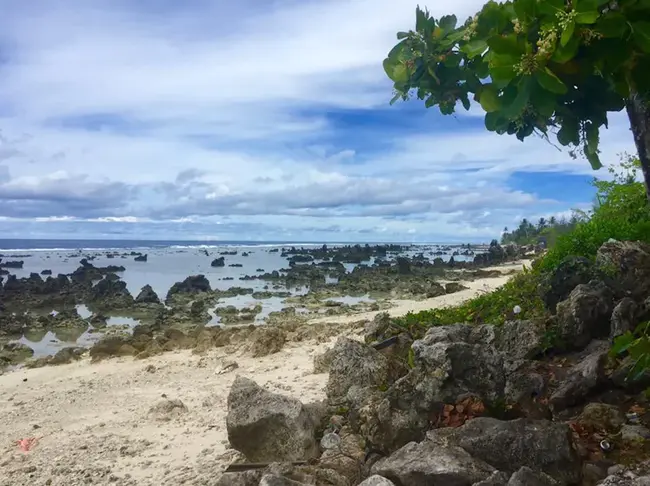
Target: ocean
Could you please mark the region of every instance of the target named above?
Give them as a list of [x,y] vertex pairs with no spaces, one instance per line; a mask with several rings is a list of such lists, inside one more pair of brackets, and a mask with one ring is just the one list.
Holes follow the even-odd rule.
[[[0,256],[3,261],[23,260],[23,268],[6,268],[9,272],[20,278],[49,269],[53,275],[71,273],[80,266],[80,259],[91,257],[94,266],[121,265],[126,269],[118,274],[126,282],[128,290],[135,296],[148,283],[162,300],[171,286],[191,275],[204,274],[214,289],[226,290],[234,286],[251,288],[255,291],[262,291],[269,283],[263,280],[240,280],[245,276],[278,270],[289,267],[288,258],[282,256],[281,248],[322,246],[322,243],[290,242],[178,241],[90,240],[0,240]],[[64,329],[53,335],[50,331],[45,335],[23,336],[20,342],[34,348],[36,356],[52,354],[59,348],[76,344],[87,345],[97,337],[87,333],[81,336],[66,336]],[[279,311],[286,306],[284,298],[274,297],[258,300],[248,294],[220,299],[218,306],[234,306],[240,309],[260,304],[263,310],[254,319],[260,325],[271,312]],[[430,258],[434,258],[431,252],[442,247],[437,245],[411,246],[408,252],[401,253],[407,256],[423,252]],[[133,326],[139,322],[127,316],[111,315],[108,324]],[[364,301],[372,302],[369,296],[342,296],[336,299],[346,304],[353,305]],[[211,262],[223,252],[237,252],[233,255],[224,255],[226,267],[212,267]],[[307,294],[307,287],[285,288],[293,295]],[[135,256],[130,253],[135,252],[147,255],[147,262],[135,261]],[[78,311],[83,318],[91,314],[84,305],[78,305]],[[346,270],[352,271],[356,265],[352,263],[345,263]],[[217,325],[220,319],[215,316],[210,325]],[[441,257],[448,260],[450,254]],[[327,244],[334,247],[342,244]],[[464,258],[456,256],[457,261]],[[364,263],[373,264],[372,260]]]

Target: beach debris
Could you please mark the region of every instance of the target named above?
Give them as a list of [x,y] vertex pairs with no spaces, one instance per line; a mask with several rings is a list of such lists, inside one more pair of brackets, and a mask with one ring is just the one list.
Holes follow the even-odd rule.
[[28,452],[37,444],[38,440],[36,437],[30,437],[28,438],[24,438],[16,441],[16,443],[23,452]]
[[239,368],[239,366],[237,362],[233,361],[228,361],[224,362],[221,368],[217,373],[218,374],[224,374],[232,371],[238,368]]

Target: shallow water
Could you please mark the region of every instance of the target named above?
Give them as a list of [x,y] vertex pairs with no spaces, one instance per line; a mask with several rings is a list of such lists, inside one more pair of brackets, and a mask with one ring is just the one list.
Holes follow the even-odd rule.
[[[294,296],[305,295],[308,291],[307,287],[284,288],[262,280],[240,280],[244,275],[260,275],[259,269],[269,272],[289,267],[287,258],[281,256],[281,251],[269,251],[276,248],[281,249],[284,245],[238,246],[168,246],[154,245],[150,248],[133,247],[134,250],[148,255],[148,262],[137,262],[134,255],[129,255],[132,249],[118,244],[114,250],[107,247],[101,249],[81,250],[60,248],[53,250],[2,250],[4,260],[24,260],[24,269],[7,269],[18,277],[27,277],[32,273],[40,273],[45,269],[51,270],[53,277],[60,273],[69,274],[79,267],[81,258],[94,257],[90,262],[97,267],[112,265],[124,266],[126,271],[118,273],[135,298],[143,286],[149,284],[163,301],[170,286],[190,275],[204,274],[214,289],[225,290],[234,286],[250,288],[256,291],[288,291]],[[46,332],[31,332],[21,337],[18,341],[34,349],[36,357],[54,354],[62,348],[72,346],[90,346],[104,335],[90,327],[86,330],[78,329],[58,329]],[[255,318],[254,324],[262,324],[269,314],[286,307],[285,298],[275,297],[257,300],[250,295],[239,296],[220,299],[215,307],[232,305],[240,309],[261,304],[262,310]],[[447,260],[451,257],[451,252],[445,255],[433,255],[442,247],[437,245],[416,246],[400,255],[412,257],[421,253],[431,261],[437,257]],[[326,300],[349,305],[375,302],[368,295],[335,297]],[[128,317],[113,315],[107,319],[107,326],[125,326],[130,329],[139,324],[139,320]],[[93,314],[86,305],[78,305],[76,310],[84,320]],[[220,319],[211,308],[209,312],[211,316],[208,326],[219,325]],[[212,267],[211,262],[220,256],[224,256],[226,267]],[[474,256],[453,256],[457,261],[471,260]],[[357,265],[351,263],[342,263],[350,273]],[[398,255],[390,252],[384,260],[393,261]],[[296,313],[309,313],[308,308],[296,308]],[[338,279],[328,276],[325,283],[336,283]],[[219,255],[225,251],[236,251],[238,255]],[[120,253],[113,258],[106,257],[108,252]],[[373,258],[361,264],[370,266],[374,262]],[[232,264],[241,264],[243,267],[231,267]],[[328,309],[319,309],[322,314]],[[12,258],[12,254],[21,256]],[[245,251],[249,256],[242,256]]]

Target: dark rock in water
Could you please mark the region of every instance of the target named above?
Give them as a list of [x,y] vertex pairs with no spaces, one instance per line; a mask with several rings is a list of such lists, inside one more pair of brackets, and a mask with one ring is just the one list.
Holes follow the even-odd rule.
[[104,308],[127,308],[133,305],[134,301],[132,296],[128,290],[125,282],[121,280],[115,280],[106,278],[101,280],[91,288],[88,294],[88,302]]
[[142,255],[139,255],[134,258],[134,261],[139,262],[147,262],[148,258],[148,255],[146,254]]
[[567,299],[573,290],[580,284],[586,284],[593,280],[601,280],[603,277],[602,272],[598,270],[594,264],[586,258],[582,257],[569,256],[563,260],[557,267],[550,272],[541,285],[542,298],[546,306],[551,312],[555,312],[558,303]]
[[589,343],[591,339],[608,337],[610,333],[610,320],[613,310],[613,292],[601,281],[592,281],[587,284],[578,285],[571,293],[568,298],[557,305],[557,318],[558,336],[567,347],[583,348]]
[[45,269],[41,271],[41,275],[52,275],[52,270],[46,269]]
[[295,399],[267,391],[251,380],[237,376],[228,395],[228,413],[226,419],[229,443],[236,449],[244,454],[252,462],[298,461],[318,456],[318,448],[315,438],[315,425],[309,412],[301,402]]
[[571,430],[566,424],[542,420],[519,419],[508,421],[502,421],[492,418],[476,418],[457,428],[448,428],[432,430],[426,434],[429,438],[460,446],[473,457],[484,461],[499,470],[513,473],[524,467],[543,472],[564,484],[577,484],[581,476],[581,461],[572,443]]
[[148,284],[143,287],[138,295],[135,300],[136,304],[160,304],[160,300],[158,296],[151,286]]
[[0,267],[8,268],[21,269],[23,268],[24,262],[25,261],[2,261],[2,259],[0,259]]
[[401,485],[418,486],[440,485],[461,486],[470,486],[488,477],[495,471],[493,467],[483,461],[474,458],[460,447],[447,447],[436,441],[426,441],[419,443],[411,442],[386,458],[379,460],[372,468],[371,472],[389,479]]
[[236,264],[230,264],[229,267],[239,268],[243,267],[243,265],[238,263],[234,263]]
[[223,257],[219,257],[212,261],[211,264],[212,267],[224,267],[225,265],[225,258]]
[[100,313],[96,313],[98,314],[93,314],[88,320],[89,323],[95,328],[102,328],[106,327],[107,323],[108,317]]
[[190,276],[181,282],[178,282],[173,285],[168,292],[166,300],[169,301],[176,295],[181,294],[187,294],[191,295],[195,294],[211,292],[212,291],[210,283],[204,275],[196,275],[194,276]]
[[621,241],[616,241],[603,244],[598,250],[596,260],[598,265],[608,270],[615,272],[616,276],[616,280],[624,291],[629,292],[632,297],[643,299],[650,295],[650,245],[641,242]]
[[0,312],[0,336],[13,336],[17,338],[23,334],[24,329],[33,324],[30,316],[23,314],[16,314],[9,312]]
[[584,401],[594,389],[603,384],[605,377],[604,368],[608,353],[609,347],[608,343],[604,341],[600,342],[595,341],[590,344],[592,351],[588,354],[578,363],[571,368],[565,379],[561,381],[559,385],[550,398],[549,403],[554,412],[560,411]]
[[340,336],[332,350],[332,355],[329,378],[326,390],[328,398],[334,400],[345,396],[352,386],[369,387],[376,387],[388,384],[390,373],[389,363],[386,357],[371,347],[360,342]]
[[15,342],[0,345],[0,367],[18,364],[27,359],[33,356],[34,352],[29,346]]

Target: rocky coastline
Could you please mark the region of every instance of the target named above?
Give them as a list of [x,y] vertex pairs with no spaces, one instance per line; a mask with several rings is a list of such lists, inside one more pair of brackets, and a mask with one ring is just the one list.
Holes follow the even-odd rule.
[[[110,258],[129,258],[149,266],[147,255],[139,252],[119,253],[110,251],[100,255],[87,255],[80,259],[78,268],[68,274],[52,275],[49,269],[20,278],[11,274],[0,278],[0,369],[27,362],[28,366],[60,362],[77,355],[63,348],[56,354],[29,360],[34,351],[18,338],[25,335],[44,335],[49,332],[73,341],[80,336],[88,336],[85,341],[105,349],[111,343],[138,341],[131,348],[143,353],[141,337],[162,338],[171,332],[181,332],[190,337],[217,334],[225,327],[289,321],[303,323],[315,317],[350,315],[363,311],[379,311],[391,307],[391,299],[420,300],[457,292],[465,288],[461,282],[495,275],[484,270],[487,266],[514,260],[535,249],[493,245],[485,250],[462,247],[440,247],[425,256],[423,252],[413,254],[413,248],[396,245],[370,246],[355,246],[304,248],[281,248],[281,254],[289,266],[279,270],[240,277],[243,286],[235,285],[225,290],[214,289],[205,274],[192,275],[172,285],[165,295],[160,295],[147,283],[136,295],[130,292],[123,277],[124,265],[96,265],[92,262],[99,256]],[[222,251],[216,260],[207,252],[205,256],[214,268],[227,266],[226,260],[238,251]],[[264,299],[278,299],[285,306],[260,318]],[[254,299],[256,304],[242,307],[220,303],[239,296]],[[138,324],[118,326],[106,325],[115,314]],[[260,291],[248,286],[251,281],[264,282]],[[17,265],[14,260],[7,260],[1,264],[10,269]],[[82,316],[79,311],[81,305],[88,314]],[[460,255],[468,261],[455,261]],[[344,264],[353,265],[349,270]]]

